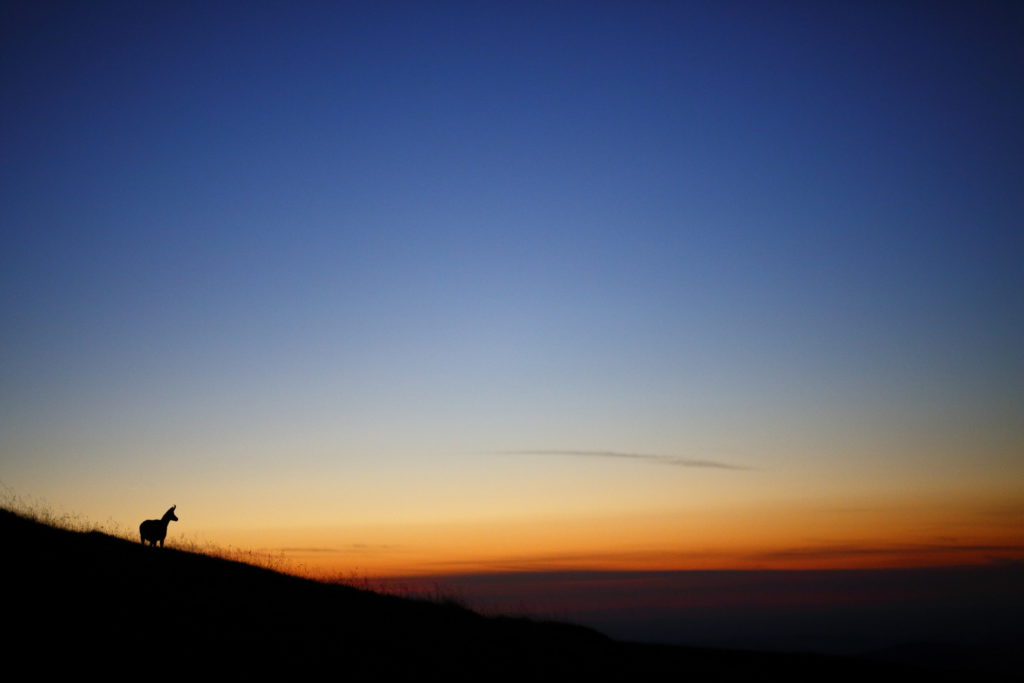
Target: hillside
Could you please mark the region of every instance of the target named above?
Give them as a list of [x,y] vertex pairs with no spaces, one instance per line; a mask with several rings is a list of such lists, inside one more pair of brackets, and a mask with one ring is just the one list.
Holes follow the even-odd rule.
[[757,679],[832,680],[892,679],[924,673],[886,664],[826,656],[769,654],[622,643],[580,626],[515,618],[484,617],[460,606],[379,594],[341,585],[320,583],[214,557],[170,549],[155,549],[96,532],[81,533],[49,526],[0,509],[0,533],[5,540],[4,584],[8,595],[3,616],[15,656],[34,650],[65,653],[111,653],[122,659],[160,663],[215,662],[239,673],[283,666],[292,671],[322,672],[325,665],[340,675],[365,679],[395,672],[405,678],[432,675],[541,679],[566,676],[630,680],[645,674],[673,674],[691,681],[736,681]]

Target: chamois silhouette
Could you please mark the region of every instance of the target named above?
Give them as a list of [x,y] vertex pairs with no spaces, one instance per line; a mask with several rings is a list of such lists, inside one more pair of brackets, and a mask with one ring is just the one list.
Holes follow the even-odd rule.
[[147,540],[154,548],[158,542],[162,548],[163,546],[167,531],[167,526],[170,521],[178,521],[175,511],[176,505],[170,508],[160,520],[146,520],[141,523],[139,529],[140,530],[141,542],[145,545]]

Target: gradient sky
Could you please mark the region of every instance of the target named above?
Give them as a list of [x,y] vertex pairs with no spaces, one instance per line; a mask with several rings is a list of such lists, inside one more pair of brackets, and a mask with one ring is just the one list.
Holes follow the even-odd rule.
[[0,231],[0,481],[9,492],[130,529],[177,503],[173,536],[276,550],[323,571],[387,574],[495,570],[881,566],[972,562],[1024,556],[1024,8],[1015,2],[805,2],[227,3],[5,3],[0,13]]

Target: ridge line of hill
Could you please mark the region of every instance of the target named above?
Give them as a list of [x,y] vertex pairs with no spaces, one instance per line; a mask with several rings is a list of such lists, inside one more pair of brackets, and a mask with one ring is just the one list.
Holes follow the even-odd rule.
[[[780,676],[790,681],[830,680],[837,681],[913,676],[920,680],[921,669],[825,655],[764,653],[620,642],[583,626],[517,617],[484,616],[451,601],[442,602],[383,594],[345,585],[321,582],[231,560],[170,548],[149,547],[97,531],[73,531],[48,525],[0,507],[0,536],[5,542],[4,585],[20,599],[7,602],[8,641],[23,652],[38,645],[89,652],[112,647],[146,661],[146,644],[161,643],[161,656],[186,661],[243,657],[233,666],[264,668],[272,663],[300,669],[332,662],[359,679],[391,673],[407,677],[429,675],[554,678],[567,675],[605,680],[620,680],[646,674],[678,674],[690,681],[738,681]],[[928,680],[945,680],[926,672]]]

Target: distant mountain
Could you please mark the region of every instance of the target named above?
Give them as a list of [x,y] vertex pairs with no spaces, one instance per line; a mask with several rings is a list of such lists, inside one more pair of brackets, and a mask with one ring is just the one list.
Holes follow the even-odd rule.
[[331,678],[365,680],[394,675],[404,680],[426,678],[544,680],[548,679],[643,680],[645,676],[669,674],[683,681],[785,680],[789,681],[946,680],[925,669],[904,664],[817,655],[776,654],[625,643],[580,626],[521,618],[485,617],[459,605],[385,595],[341,585],[323,583],[200,554],[144,546],[101,533],[65,531],[0,508],[0,536],[3,546],[5,650],[13,657],[34,661],[37,667],[70,662],[85,669],[114,662],[141,664],[143,669],[213,665],[236,676],[285,669],[290,673],[329,674]]

